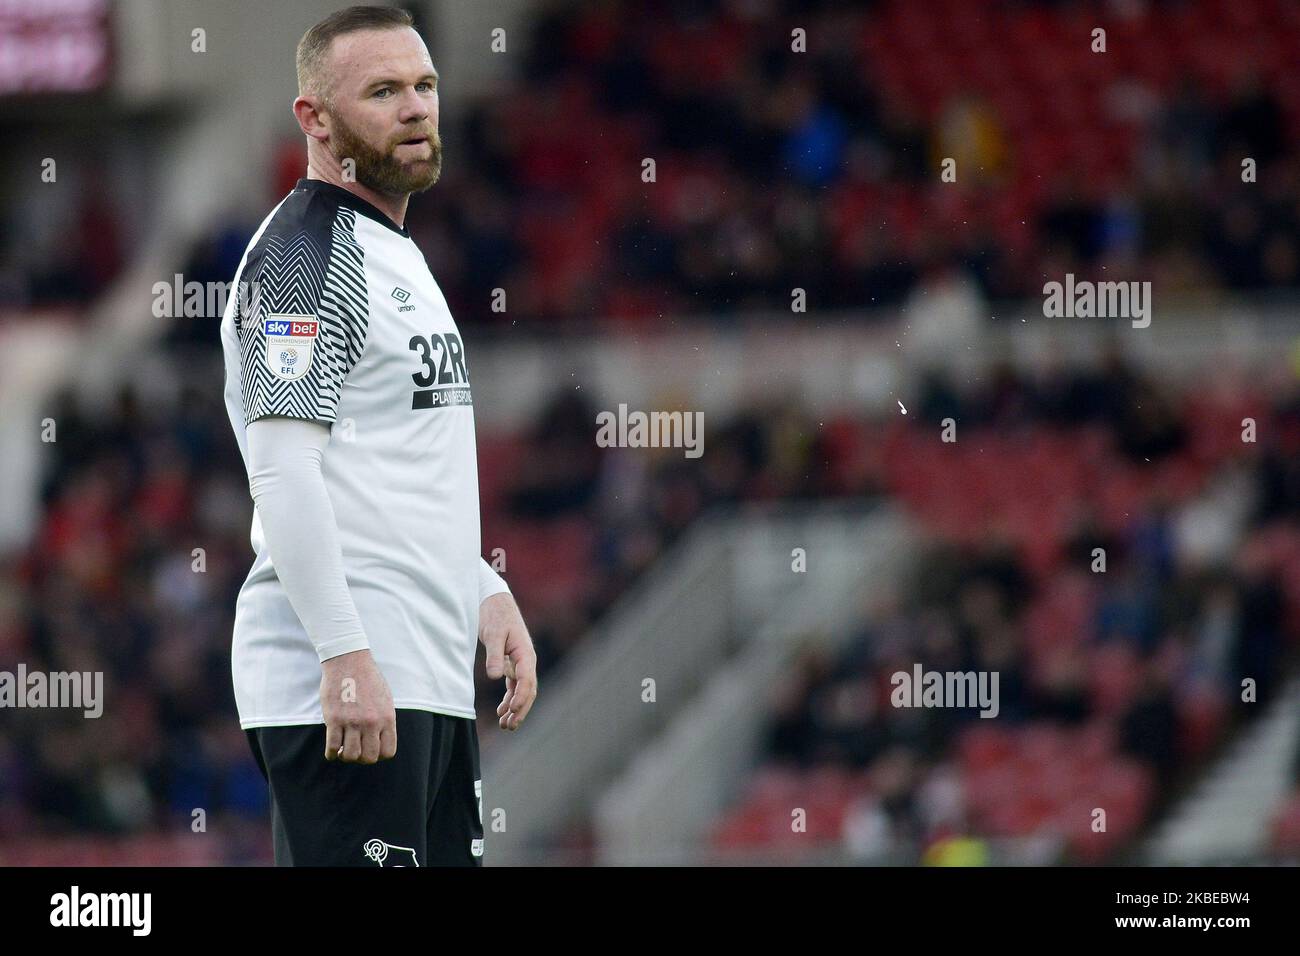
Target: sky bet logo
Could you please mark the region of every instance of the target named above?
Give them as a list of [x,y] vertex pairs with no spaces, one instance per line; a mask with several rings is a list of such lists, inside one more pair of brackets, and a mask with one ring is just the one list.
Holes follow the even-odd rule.
[[264,331],[266,335],[303,337],[309,337],[313,338],[317,336],[318,323],[314,321],[292,321],[280,319],[266,319],[264,325]]

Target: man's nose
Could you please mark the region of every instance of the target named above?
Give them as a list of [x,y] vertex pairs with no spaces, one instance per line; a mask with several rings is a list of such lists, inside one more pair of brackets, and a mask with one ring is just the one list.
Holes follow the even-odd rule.
[[404,97],[399,114],[399,119],[404,123],[422,123],[428,119],[430,112],[428,105],[420,96],[413,91],[409,91]]

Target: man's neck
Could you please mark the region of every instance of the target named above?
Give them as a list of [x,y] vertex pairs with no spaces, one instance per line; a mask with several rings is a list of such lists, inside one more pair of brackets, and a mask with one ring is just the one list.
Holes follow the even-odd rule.
[[409,200],[409,194],[393,195],[377,192],[356,181],[345,181],[340,167],[335,163],[324,163],[319,165],[310,157],[306,178],[327,182],[344,189],[367,201],[389,217],[400,228],[404,228],[404,219]]

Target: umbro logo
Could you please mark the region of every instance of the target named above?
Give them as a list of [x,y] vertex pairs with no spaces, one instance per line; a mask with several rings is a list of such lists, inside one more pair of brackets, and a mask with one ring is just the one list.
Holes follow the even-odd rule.
[[398,307],[399,312],[413,311],[415,306],[407,303],[412,293],[400,287],[395,287],[391,294],[393,298],[403,304]]

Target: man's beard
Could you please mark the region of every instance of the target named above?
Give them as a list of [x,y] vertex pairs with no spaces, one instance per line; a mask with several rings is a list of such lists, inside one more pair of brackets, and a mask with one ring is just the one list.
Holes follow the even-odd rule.
[[[350,158],[355,161],[355,178],[361,184],[380,193],[398,195],[422,192],[437,182],[440,176],[442,159],[440,138],[437,132],[426,127],[403,134],[380,150],[373,147],[335,113],[333,119],[331,140],[334,154],[341,163]],[[427,159],[404,161],[397,159],[393,152],[405,140],[426,134],[431,153]]]

